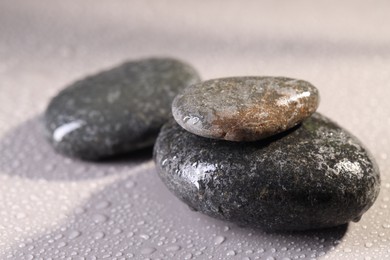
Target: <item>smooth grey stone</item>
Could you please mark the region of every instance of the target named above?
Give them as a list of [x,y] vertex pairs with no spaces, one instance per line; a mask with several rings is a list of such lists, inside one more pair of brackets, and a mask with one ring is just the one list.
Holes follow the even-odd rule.
[[166,122],[171,115],[170,109],[172,100],[180,90],[200,80],[198,73],[190,66],[178,60],[167,58],[153,58],[128,62],[114,68],[75,82],[63,90],[52,99],[45,113],[45,124],[48,137],[56,150],[69,156],[93,160],[128,152],[149,146],[152,146],[162,125]]
[[268,230],[300,230],[315,229],[335,226],[358,220],[373,204],[378,195],[380,187],[379,170],[369,153],[356,138],[322,115],[316,113],[300,125],[286,132],[258,142],[233,142],[203,138],[187,132],[173,120],[168,123],[162,128],[154,148],[154,158],[159,175],[165,184],[175,195],[192,208],[211,216],[246,226],[256,227]]
[[307,81],[281,77],[234,77],[209,80],[193,85],[181,92],[173,101],[172,110],[175,120],[186,130],[203,137],[233,141],[256,141],[284,131],[295,126],[315,112],[319,104],[319,94],[317,89]]

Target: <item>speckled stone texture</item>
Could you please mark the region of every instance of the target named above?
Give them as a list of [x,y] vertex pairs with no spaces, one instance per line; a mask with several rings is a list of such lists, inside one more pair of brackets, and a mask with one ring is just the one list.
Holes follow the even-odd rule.
[[161,126],[166,122],[171,114],[170,110],[172,101],[179,91],[200,80],[198,73],[190,66],[180,61],[168,58],[153,58],[124,63],[114,68],[86,78],[76,82],[66,88],[51,100],[45,114],[45,124],[48,137],[56,150],[67,155],[80,158],[94,160],[142,148],[153,145]]
[[352,221],[358,221],[364,212],[368,210],[378,196],[380,185],[379,170],[368,152],[356,138],[322,115],[316,113],[300,125],[286,132],[258,142],[240,143],[202,138],[186,131],[172,120],[163,127],[155,144],[154,157],[159,175],[169,189],[192,208],[213,217],[234,222],[240,225],[256,227],[268,230],[302,230],[322,228],[340,225]]
[[175,120],[185,129],[200,136],[231,141],[255,141],[284,131],[296,125],[316,111],[319,103],[319,94],[317,89],[307,81],[281,77],[233,77],[210,80],[196,84],[186,89],[175,98],[172,106],[172,110]]

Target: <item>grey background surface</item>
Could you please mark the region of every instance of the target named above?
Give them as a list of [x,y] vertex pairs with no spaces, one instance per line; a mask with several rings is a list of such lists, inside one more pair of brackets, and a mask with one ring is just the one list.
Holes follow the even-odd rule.
[[[0,254],[2,259],[287,259],[390,259],[390,245],[390,139],[389,135],[390,119],[390,29],[389,1],[137,1],[94,1],[90,0],[70,1],[12,1],[0,0]],[[156,174],[149,149],[126,157],[101,163],[90,163],[69,159],[55,153],[42,137],[40,116],[50,98],[66,85],[77,79],[127,60],[151,56],[170,56],[183,59],[197,68],[204,79],[238,75],[263,75],[295,77],[307,80],[319,88],[321,95],[320,112],[330,117],[356,135],[369,148],[379,164],[382,176],[382,190],[376,203],[363,217],[360,222],[328,230],[299,233],[266,233],[221,222],[191,211],[166,190]]]

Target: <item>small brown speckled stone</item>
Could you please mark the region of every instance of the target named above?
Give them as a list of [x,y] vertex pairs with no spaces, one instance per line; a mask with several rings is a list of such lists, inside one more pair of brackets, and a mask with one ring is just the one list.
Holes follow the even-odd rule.
[[234,141],[255,141],[282,132],[295,126],[314,113],[319,105],[319,94],[317,89],[307,81],[281,77],[233,77],[210,80],[193,85],[185,90],[174,99],[172,106],[173,117],[186,130],[197,135],[210,138]]

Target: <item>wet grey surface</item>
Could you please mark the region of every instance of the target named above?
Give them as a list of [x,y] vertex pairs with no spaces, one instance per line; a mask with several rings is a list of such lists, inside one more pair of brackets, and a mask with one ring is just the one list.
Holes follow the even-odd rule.
[[[0,258],[21,259],[57,258],[72,259],[116,258],[145,259],[176,259],[188,258],[197,259],[284,259],[387,259],[390,255],[390,184],[389,180],[390,158],[389,80],[390,40],[387,27],[382,25],[389,23],[388,1],[336,1],[268,2],[248,1],[244,9],[241,2],[220,1],[210,2],[188,1],[157,2],[141,1],[124,2],[116,0],[102,3],[90,0],[72,1],[6,1],[0,1],[0,252]],[[129,59],[137,59],[156,55],[173,56],[192,63],[205,79],[241,75],[281,75],[308,80],[320,89],[321,105],[319,110],[349,130],[365,144],[378,162],[382,177],[382,188],[377,201],[358,223],[352,223],[339,229],[291,234],[269,233],[242,228],[219,221],[189,210],[168,191],[158,177],[151,161],[151,151],[133,154],[130,158],[96,164],[77,161],[55,154],[43,137],[38,120],[51,98],[64,86],[80,78]]]
[[[112,160],[99,163],[89,163],[67,158],[52,152],[52,148],[41,135],[41,121],[35,118],[22,125],[4,137],[0,143],[0,149],[7,151],[0,161],[0,169],[3,174],[1,178],[2,182],[14,178],[14,191],[9,193],[7,197],[20,196],[15,189],[24,183],[15,179],[19,178],[38,183],[60,183],[56,190],[47,186],[45,190],[41,190],[39,195],[34,195],[35,187],[30,188],[31,193],[20,205],[25,208],[24,215],[20,213],[14,216],[19,221],[27,221],[29,228],[25,230],[29,236],[18,241],[17,245],[2,252],[3,257],[10,257],[14,259],[30,259],[49,258],[58,259],[69,257],[77,259],[113,258],[138,259],[206,259],[212,256],[217,259],[224,259],[228,257],[248,257],[255,259],[279,255],[294,257],[314,257],[324,255],[335,247],[347,230],[347,225],[320,231],[296,233],[268,233],[258,230],[239,227],[223,221],[219,221],[192,211],[169,192],[159,178],[151,158],[151,149],[137,155],[131,154]],[[30,227],[36,227],[37,223],[30,217],[31,211],[41,212],[41,219],[35,220],[41,223],[53,221],[46,206],[53,203],[52,199],[55,193],[61,194],[60,208],[66,207],[66,213],[57,210],[59,214],[65,214],[64,219],[48,229],[36,228],[33,232]],[[82,197],[93,186],[98,188],[80,204],[72,206],[70,192]],[[85,190],[65,188],[67,186],[75,186],[77,182],[85,182]],[[28,208],[38,200],[37,208]],[[11,160],[10,156],[15,154],[19,155]],[[17,148],[23,145],[24,149]],[[106,185],[101,185],[102,180]]]

